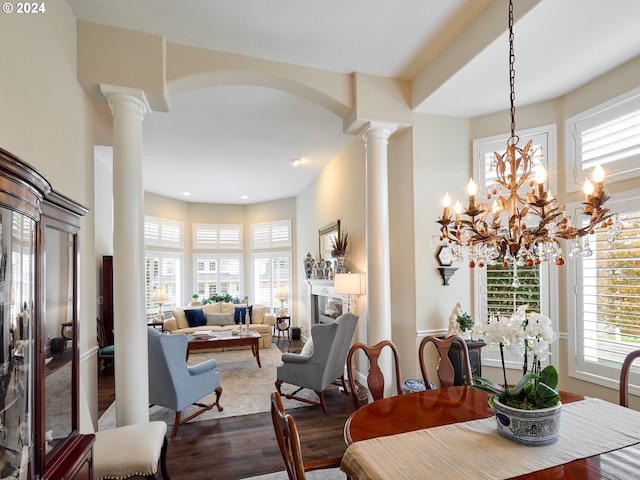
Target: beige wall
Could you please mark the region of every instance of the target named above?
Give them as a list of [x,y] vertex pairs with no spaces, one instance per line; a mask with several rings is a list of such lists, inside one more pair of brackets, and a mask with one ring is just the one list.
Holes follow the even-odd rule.
[[[302,261],[308,251],[316,259],[318,255],[318,229],[339,219],[341,223],[341,228],[349,232],[352,238],[348,253],[350,270],[354,272],[366,272],[365,231],[365,168],[364,145],[362,139],[355,138],[338,156],[333,159],[314,181],[309,184],[297,198],[296,209],[297,226],[296,231],[296,249],[298,253],[294,266],[298,281],[297,295],[294,299],[294,324],[301,327],[303,336],[309,336],[310,320],[310,306],[306,278]],[[356,337],[357,341],[366,341],[366,294],[359,298],[357,306],[360,319],[358,323]]]
[[[291,198],[248,205],[209,204],[186,202],[146,192],[145,197],[145,215],[148,215],[183,222],[184,246],[184,274],[183,287],[184,297],[181,303],[185,305],[190,302],[193,291],[193,257],[192,224],[197,223],[230,223],[243,225],[244,276],[243,280],[248,294],[250,282],[251,243],[250,238],[251,224],[280,220],[291,219],[294,242],[292,250],[292,258],[296,259],[295,240],[296,211],[295,204],[295,198]],[[295,283],[295,265],[293,271]]]
[[[0,146],[20,157],[41,172],[58,191],[89,208],[89,213],[81,221],[79,290],[80,346],[83,382],[95,393],[95,366],[86,366],[87,356],[95,346],[96,289],[94,255],[93,172],[93,120],[91,103],[76,79],[76,21],[64,0],[51,0],[47,5],[47,14],[36,15],[3,14],[0,18],[0,41],[5,48],[0,49],[0,62],[3,71],[0,81]],[[94,410],[96,406],[93,401],[91,406]]]

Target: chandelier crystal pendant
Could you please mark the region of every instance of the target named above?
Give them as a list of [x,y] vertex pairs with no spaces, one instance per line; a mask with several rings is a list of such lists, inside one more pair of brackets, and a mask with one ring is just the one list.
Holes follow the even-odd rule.
[[[531,266],[550,261],[563,266],[564,261],[559,239],[571,240],[573,244],[569,255],[588,256],[592,254],[586,235],[594,233],[596,226],[609,227],[608,240],[612,241],[622,231],[622,225],[617,216],[602,206],[609,198],[603,187],[604,171],[598,164],[593,171],[592,181],[586,180],[583,191],[585,195],[583,214],[590,216],[586,226],[573,225],[570,218],[556,204],[556,200],[550,192],[545,191],[546,171],[535,156],[531,140],[522,148],[518,146],[519,137],[515,133],[515,64],[513,25],[513,0],[509,1],[509,58],[511,130],[505,154],[494,152],[495,184],[486,196],[489,201],[493,200],[491,207],[477,201],[478,187],[472,178],[467,186],[468,205],[464,211],[459,201],[454,205],[455,218],[449,213],[452,200],[447,192],[443,200],[444,210],[442,216],[437,221],[441,226],[440,240],[452,244],[456,263],[462,261],[462,250],[467,250],[470,268],[500,263],[505,267]],[[514,267],[514,283],[517,283],[517,273]]]

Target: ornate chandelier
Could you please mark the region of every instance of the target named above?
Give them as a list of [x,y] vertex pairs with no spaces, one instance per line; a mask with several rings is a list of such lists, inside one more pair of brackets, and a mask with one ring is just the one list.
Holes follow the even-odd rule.
[[559,239],[572,241],[571,255],[591,256],[591,252],[586,235],[594,233],[596,226],[609,227],[608,238],[611,242],[622,230],[622,223],[603,205],[609,198],[603,187],[604,171],[599,165],[595,167],[591,181],[585,180],[583,191],[585,195],[583,211],[589,218],[587,225],[573,225],[570,218],[558,207],[552,194],[545,190],[546,170],[535,158],[531,140],[522,149],[518,145],[519,138],[515,133],[515,72],[514,67],[515,57],[513,43],[513,1],[509,1],[509,56],[511,132],[504,155],[494,152],[495,184],[487,195],[487,200],[493,200],[491,207],[477,201],[477,185],[471,178],[467,190],[469,203],[464,212],[461,203],[457,201],[454,208],[455,218],[450,214],[451,199],[447,193],[443,199],[444,212],[437,222],[441,225],[440,241],[445,241],[452,245],[455,261],[462,261],[462,249],[467,249],[470,267],[499,264],[506,268],[514,266],[514,284],[518,283],[516,270],[518,266],[531,266],[550,261],[563,266],[564,261]]

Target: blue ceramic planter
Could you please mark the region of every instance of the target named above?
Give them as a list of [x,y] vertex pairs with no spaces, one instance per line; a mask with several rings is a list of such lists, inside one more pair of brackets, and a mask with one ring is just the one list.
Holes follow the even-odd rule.
[[560,418],[562,403],[560,402],[553,407],[536,410],[523,410],[510,407],[501,403],[496,398],[495,403],[496,418],[498,433],[504,437],[520,444],[532,446],[539,446],[553,444],[559,439],[560,433]]

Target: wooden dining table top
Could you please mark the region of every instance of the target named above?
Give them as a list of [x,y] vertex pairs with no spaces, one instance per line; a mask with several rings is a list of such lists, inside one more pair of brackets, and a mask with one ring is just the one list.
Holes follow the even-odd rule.
[[[461,386],[410,393],[386,398],[368,404],[355,411],[346,421],[344,429],[345,442],[349,445],[359,441],[457,423],[487,418],[494,416],[494,410],[488,406],[488,394],[479,390],[465,386]],[[604,478],[625,480],[632,478],[640,478],[640,443],[631,446],[546,469],[515,477],[519,480],[529,480],[574,479],[587,480]],[[562,404],[582,400],[584,396],[561,391]]]

